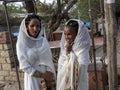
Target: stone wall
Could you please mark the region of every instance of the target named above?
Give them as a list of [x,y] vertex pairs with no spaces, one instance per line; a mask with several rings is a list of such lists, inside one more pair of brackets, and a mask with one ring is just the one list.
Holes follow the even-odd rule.
[[[14,58],[13,55],[14,57],[12,50],[12,44],[11,46],[9,35],[7,31],[2,31],[4,32],[0,32],[0,81],[7,82],[17,82],[16,70],[15,67],[14,62]],[[15,47],[16,41],[17,39],[12,36],[12,39],[14,43],[13,44],[14,47],[13,47],[15,51],[14,50],[15,56],[15,60],[17,61],[16,55],[15,50],[16,52]],[[20,79],[20,81],[23,81],[23,72],[20,70],[18,70]]]

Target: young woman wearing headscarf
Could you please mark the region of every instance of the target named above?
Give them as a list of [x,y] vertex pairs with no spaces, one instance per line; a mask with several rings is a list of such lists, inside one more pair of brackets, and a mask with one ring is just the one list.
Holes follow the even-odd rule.
[[87,69],[88,71],[88,65],[90,62],[89,57],[90,41],[90,37],[88,31],[86,27],[82,21],[77,19],[70,19],[66,24],[64,30],[61,41],[61,50],[59,59],[58,64],[57,84],[56,90],[88,90],[88,74]]
[[19,33],[17,42],[16,47],[17,51],[17,55],[19,63],[19,67],[24,71],[24,90],[44,90],[41,88],[46,88],[46,86],[41,86],[42,84],[40,83],[44,80],[46,80],[48,82],[53,80],[54,78],[55,80],[55,70],[54,65],[52,60],[52,56],[51,52],[47,39],[42,36],[41,31],[41,20],[39,16],[35,14],[30,14],[25,17],[21,23]]

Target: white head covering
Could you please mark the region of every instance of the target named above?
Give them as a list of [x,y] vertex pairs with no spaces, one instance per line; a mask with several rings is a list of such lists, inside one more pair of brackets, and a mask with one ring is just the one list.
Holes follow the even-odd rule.
[[[87,29],[82,21],[77,19],[70,19],[66,24],[67,26],[67,23],[71,20],[77,21],[78,23],[78,32],[73,45],[72,50],[69,55],[68,58],[66,58],[65,43],[66,43],[65,38],[64,31],[63,33],[61,41],[61,50],[60,57],[58,63],[58,68],[57,83],[57,90],[64,90],[68,89],[73,90],[77,90],[74,87],[74,78],[73,80],[74,74],[74,67],[75,63],[79,62],[77,63],[79,63],[78,68],[79,70],[79,65],[82,64],[88,64],[90,62],[89,57],[90,40],[90,37]],[[69,57],[69,60],[66,59],[68,59]]]
[[[85,63],[88,62],[89,64],[89,55],[88,54],[90,46],[90,37],[87,27],[85,26],[83,21],[76,19],[71,19],[65,24],[67,25],[69,21],[73,20],[78,22],[79,27],[78,28],[78,32],[76,37],[74,41],[73,48],[72,46],[72,51],[74,51],[74,52],[77,56],[80,55],[79,58],[83,60],[82,61],[86,60],[87,61],[81,63]],[[65,38],[64,31],[62,36],[61,43],[61,54],[64,55],[65,55],[66,51],[65,50],[65,46],[64,48],[65,44]],[[85,53],[86,51],[86,55]]]
[[32,67],[39,65],[44,65],[48,67],[52,70],[53,73],[55,73],[54,64],[53,66],[52,56],[48,42],[46,38],[42,37],[41,32],[39,34],[37,38],[34,38],[28,35],[25,24],[25,19],[23,19],[22,24],[21,22],[19,33],[17,42],[16,46],[17,50],[17,56],[19,61],[20,69],[23,69],[28,68],[34,66]]

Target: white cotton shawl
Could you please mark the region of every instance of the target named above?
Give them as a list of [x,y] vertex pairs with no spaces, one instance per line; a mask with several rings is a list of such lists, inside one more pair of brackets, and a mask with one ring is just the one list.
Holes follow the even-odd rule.
[[[72,46],[72,51],[74,51],[74,52],[78,57],[79,55],[79,63],[84,64],[89,64],[90,63],[89,56],[89,52],[88,54],[90,47],[90,36],[88,30],[84,24],[84,22],[80,20],[76,19],[70,19],[66,24],[71,20],[77,21],[79,26],[77,35],[74,41],[73,48]],[[61,55],[65,55],[66,51],[65,53],[65,46],[64,48],[66,41],[65,43],[65,38],[64,33],[63,31],[61,42]]]
[[20,69],[25,69],[31,67],[37,66],[40,65],[44,65],[48,67],[49,67],[49,68],[55,75],[55,70],[54,65],[52,60],[52,56],[48,42],[46,38],[42,37],[41,33],[40,32],[37,38],[30,37],[27,32],[25,24],[25,19],[23,19],[22,24],[21,22],[19,33],[17,42],[16,46],[17,50],[17,56],[19,61]]
[[[67,88],[70,87],[70,89],[69,90],[75,90],[73,84],[74,86],[73,81],[73,66],[75,59],[76,61],[76,58],[79,63],[79,65],[83,64],[84,65],[88,65],[90,63],[89,56],[90,41],[90,37],[88,31],[89,30],[85,27],[83,22],[77,19],[71,19],[69,20],[74,20],[78,22],[79,26],[77,35],[74,41],[74,43],[72,49],[72,50],[69,55],[70,55],[70,59],[69,62],[66,58],[66,53],[64,45],[65,47],[65,40],[64,31],[63,33],[61,41],[61,50],[59,59],[58,63],[58,67],[57,82],[57,88],[55,89],[60,90],[68,90]],[[67,81],[69,82],[67,84],[66,82],[66,76],[70,77],[69,78]],[[66,23],[67,24],[69,21]],[[78,88],[77,90],[79,90]]]

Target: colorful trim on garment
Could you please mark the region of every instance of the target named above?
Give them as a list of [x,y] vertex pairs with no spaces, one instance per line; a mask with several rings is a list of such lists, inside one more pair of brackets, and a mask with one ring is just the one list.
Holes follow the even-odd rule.
[[74,72],[73,70],[74,82],[74,90],[77,90],[78,86],[79,74],[79,63],[76,59],[74,62],[74,70],[73,68]]

